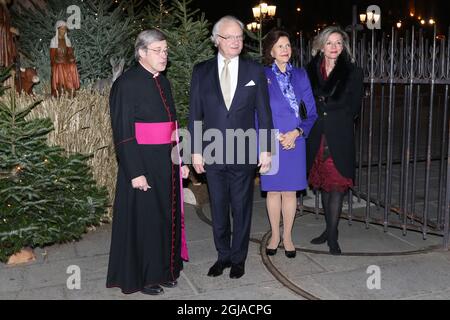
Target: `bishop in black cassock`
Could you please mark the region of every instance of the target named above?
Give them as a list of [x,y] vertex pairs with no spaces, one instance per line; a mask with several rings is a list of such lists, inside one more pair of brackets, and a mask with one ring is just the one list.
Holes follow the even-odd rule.
[[[164,70],[167,62],[167,45],[165,40],[148,44],[140,52],[144,54],[136,65],[132,67],[114,82],[110,96],[110,109],[114,141],[118,164],[118,173],[113,218],[112,238],[107,279],[107,287],[120,287],[123,293],[142,291],[145,287],[158,288],[160,284],[175,283],[183,267],[182,248],[182,202],[180,188],[180,167],[171,160],[171,153],[177,142],[159,142],[152,139],[162,133],[151,131],[155,124],[164,125],[176,122],[176,112],[169,82],[165,76],[158,72]],[[133,188],[132,179],[145,176],[149,188]],[[138,122],[151,130],[145,130],[144,142],[140,141],[136,130]],[[165,44],[165,48],[157,47],[151,51],[154,43]]]

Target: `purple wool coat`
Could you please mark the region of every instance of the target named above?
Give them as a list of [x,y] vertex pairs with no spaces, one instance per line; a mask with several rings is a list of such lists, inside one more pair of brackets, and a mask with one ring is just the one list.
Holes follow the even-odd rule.
[[296,191],[306,189],[307,185],[306,162],[306,150],[305,141],[317,117],[315,102],[312,92],[309,79],[305,70],[293,67],[292,84],[298,103],[303,100],[306,106],[307,112],[307,119],[303,120],[299,117],[297,118],[294,111],[290,106],[288,101],[284,96],[277,81],[275,73],[269,67],[265,67],[265,73],[267,78],[274,128],[281,133],[285,133],[298,127],[303,130],[303,135],[298,137],[295,142],[295,148],[290,150],[283,150],[281,144],[276,139],[276,148],[272,152],[272,168],[267,174],[261,175],[261,191]]

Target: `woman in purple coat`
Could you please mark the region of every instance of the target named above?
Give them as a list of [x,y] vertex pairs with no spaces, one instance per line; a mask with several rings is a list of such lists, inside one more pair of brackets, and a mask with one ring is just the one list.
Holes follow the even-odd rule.
[[[271,239],[266,249],[267,255],[274,255],[281,240],[280,229],[281,213],[283,217],[283,243],[285,250],[285,255],[289,258],[294,258],[297,254],[292,240],[291,233],[297,206],[296,192],[307,188],[305,141],[317,117],[315,103],[307,74],[304,70],[294,67],[289,63],[292,52],[289,36],[285,31],[276,30],[269,33],[264,42],[264,62],[267,66],[265,72],[267,77],[274,128],[279,131],[278,136],[278,147],[273,154],[272,169],[269,173],[261,176],[261,191],[267,191],[267,207],[272,233]],[[306,111],[302,113],[301,101],[303,101]]]

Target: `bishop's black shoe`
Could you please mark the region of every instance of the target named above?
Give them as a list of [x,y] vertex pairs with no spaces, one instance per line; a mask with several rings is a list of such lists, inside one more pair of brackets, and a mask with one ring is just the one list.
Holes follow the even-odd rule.
[[173,288],[177,286],[177,280],[173,280],[175,281],[169,281],[159,284],[162,286],[168,288]]
[[231,267],[231,262],[225,262],[217,260],[215,263],[209,270],[207,275],[211,277],[215,277],[220,276],[223,272],[224,269]]
[[245,269],[244,264],[240,263],[241,264],[232,264],[231,267],[230,273],[229,275],[231,279],[237,279],[242,277],[245,273]]
[[141,293],[149,295],[159,295],[164,293],[164,291],[162,287],[158,285],[154,285],[152,286],[148,286],[144,287],[141,291]]

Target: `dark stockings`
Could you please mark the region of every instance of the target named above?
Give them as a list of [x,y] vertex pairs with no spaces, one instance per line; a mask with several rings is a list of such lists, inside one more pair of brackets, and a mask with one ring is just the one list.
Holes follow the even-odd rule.
[[342,211],[343,201],[345,193],[341,192],[333,191],[329,192],[321,191],[322,198],[322,202],[324,210],[326,223],[326,231],[329,249],[335,249],[339,248],[338,241],[338,229],[339,219]]

